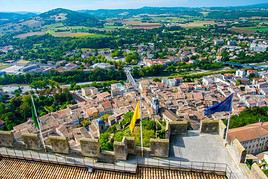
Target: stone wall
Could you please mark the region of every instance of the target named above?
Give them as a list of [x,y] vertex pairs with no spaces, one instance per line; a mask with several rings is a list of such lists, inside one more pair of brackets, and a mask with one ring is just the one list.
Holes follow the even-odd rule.
[[9,131],[0,131],[0,146],[5,147],[13,147],[14,143],[15,142],[13,133]]
[[80,141],[81,153],[83,156],[96,158],[97,157],[99,156],[100,152],[100,145],[98,140],[96,139],[85,138],[81,138]]
[[219,119],[219,133],[220,137],[224,139],[225,135],[226,126],[221,119],[220,121]]
[[67,139],[65,138],[67,137],[54,136],[50,136],[48,137],[49,141],[50,146],[51,144],[52,150],[52,151],[56,153],[69,154],[69,144]]
[[33,150],[42,150],[41,140],[40,140],[38,135],[36,134],[24,133],[26,134],[22,134],[22,138],[25,144],[26,149]]
[[250,169],[247,165],[248,164],[243,163],[245,164],[240,164],[240,168],[241,168],[246,177],[250,179],[268,179],[268,178],[257,164],[255,162],[251,167]]
[[114,144],[114,148],[115,160],[127,160],[128,153],[128,149],[126,144],[125,143],[123,138],[123,142],[119,142],[115,141]]
[[219,134],[219,121],[217,120],[213,120],[205,119],[207,120],[203,120],[201,123],[201,133],[217,134]]
[[125,140],[125,144],[127,145],[128,154],[131,154],[135,155],[136,153],[136,149],[135,138],[133,137],[124,137],[126,138],[122,140]]
[[168,127],[168,131],[169,135],[168,138],[171,135],[182,135],[187,133],[188,123],[187,121],[170,121]]
[[156,157],[162,157],[166,158],[169,157],[169,140],[167,139],[150,139],[150,145],[151,143],[150,148],[151,152],[150,155]]
[[137,146],[136,149],[136,155],[141,156],[143,155],[143,157],[150,157],[151,153],[151,152],[150,148],[144,147],[143,148],[143,153],[141,147]]
[[232,141],[231,141],[229,145],[229,152],[232,156],[235,162],[240,163],[244,163],[245,161],[246,155],[246,151],[245,149],[240,142],[236,139]]
[[[46,151],[64,154],[70,154],[70,153],[83,156],[88,157],[96,158],[101,161],[108,162],[119,160],[127,160],[129,154],[141,156],[142,152],[140,147],[136,146],[134,137],[124,137],[122,142],[114,142],[114,151],[101,151],[99,142],[97,139],[85,138],[81,138],[79,141],[80,145],[80,149],[76,146],[70,149],[68,138],[61,136],[48,136],[45,142],[46,144]],[[167,132],[168,134],[167,139],[151,139],[150,142],[149,148],[143,147],[143,156],[148,157],[152,156],[165,158],[169,156],[169,135],[182,135],[187,133],[188,123],[187,121],[173,121],[167,124]],[[41,140],[39,134],[34,134],[26,133],[22,134],[21,139],[24,141],[17,141],[14,137],[12,132],[8,132],[0,131],[0,146],[7,147],[18,147],[22,149],[41,151],[43,148]]]
[[115,155],[113,151],[101,151],[101,152],[98,158],[98,161],[103,162],[110,163],[114,163],[115,161]]
[[251,167],[251,178],[260,179],[267,179],[267,177],[256,163],[254,163]]

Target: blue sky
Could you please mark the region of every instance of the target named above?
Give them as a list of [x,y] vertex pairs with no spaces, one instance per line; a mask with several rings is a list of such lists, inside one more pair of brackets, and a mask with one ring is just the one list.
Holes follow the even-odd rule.
[[51,9],[60,8],[66,8],[75,10],[88,9],[106,9],[127,8],[137,8],[145,6],[187,6],[191,7],[210,6],[228,6],[245,5],[261,3],[266,3],[268,0],[0,0],[0,11],[26,11],[43,12]]

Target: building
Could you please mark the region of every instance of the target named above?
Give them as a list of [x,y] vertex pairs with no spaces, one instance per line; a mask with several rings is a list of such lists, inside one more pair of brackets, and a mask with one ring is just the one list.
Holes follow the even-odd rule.
[[81,89],[82,95],[82,96],[87,97],[94,95],[96,95],[98,93],[98,89],[94,87],[86,87]]
[[159,99],[154,97],[153,99],[152,97],[152,103],[151,104],[154,111],[154,114],[158,115],[159,114],[160,106]]
[[124,84],[118,83],[114,83],[116,84],[112,84],[111,87],[111,93],[112,97],[118,96],[122,96],[126,91],[124,86],[122,85]]
[[94,69],[97,68],[105,69],[109,68],[113,68],[114,66],[108,63],[97,63],[93,65],[90,67]]
[[34,64],[26,66],[21,69],[22,72],[27,72],[35,70],[41,67],[38,66],[40,65]]
[[250,50],[256,52],[265,52],[267,50],[268,46],[267,44],[259,42],[260,43],[254,42],[250,44]]
[[171,111],[167,109],[164,109],[162,113],[162,116],[164,120],[169,121],[178,121],[179,119],[179,118],[176,114]]
[[222,39],[217,39],[219,40],[214,40],[214,45],[220,46],[224,45],[224,40]]
[[246,72],[244,70],[240,70],[240,69],[236,71],[236,76],[242,78],[244,78],[246,76]]
[[74,70],[79,68],[80,66],[73,63],[67,63],[64,67],[65,70]]
[[237,41],[235,40],[230,40],[229,42],[228,40],[228,45],[231,46],[237,46]]
[[174,79],[163,78],[162,80],[162,84],[163,82],[166,86],[171,87],[177,86],[183,82],[183,78],[172,78]]
[[239,142],[243,145],[247,152],[247,153],[251,153],[253,154],[262,152],[266,150],[267,150],[268,143],[267,145],[268,139],[268,122],[263,122],[265,123],[260,122],[258,123],[251,124],[243,127],[238,128],[230,129],[228,133],[228,141],[230,142],[234,140],[235,139],[239,140]]

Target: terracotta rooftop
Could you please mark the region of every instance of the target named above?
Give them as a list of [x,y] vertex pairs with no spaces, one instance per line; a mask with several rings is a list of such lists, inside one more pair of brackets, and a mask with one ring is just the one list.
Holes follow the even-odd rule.
[[263,136],[268,136],[268,122],[264,122],[266,123],[257,123],[253,124],[238,128],[230,129],[228,133],[228,139],[230,140],[234,140],[236,137],[240,142],[247,141],[257,139]]
[[163,169],[155,168],[138,168],[137,174],[132,174],[124,172],[116,172],[100,170],[96,170],[91,173],[88,172],[86,168],[73,167],[69,166],[59,165],[47,163],[36,162],[14,159],[3,158],[2,161],[0,158],[0,178],[8,179],[12,179],[16,178],[21,179],[41,179],[46,178],[61,179],[65,178],[72,179],[107,179],[105,178],[122,179],[151,178],[158,179],[162,178],[169,179],[176,179],[174,178],[187,179],[189,178],[194,179],[204,178],[217,179],[225,179],[225,176],[218,175],[214,173],[206,173],[186,171],[174,170]]

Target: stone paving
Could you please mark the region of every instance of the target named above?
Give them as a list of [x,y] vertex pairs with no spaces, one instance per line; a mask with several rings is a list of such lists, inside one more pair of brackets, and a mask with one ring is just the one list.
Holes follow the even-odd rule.
[[234,161],[224,145],[224,141],[219,135],[203,134],[199,134],[199,131],[188,131],[188,134],[185,136],[174,136],[171,138],[170,151],[170,160],[187,161],[192,161],[214,163],[224,163],[228,165],[238,178],[247,178],[243,173],[238,165]]

